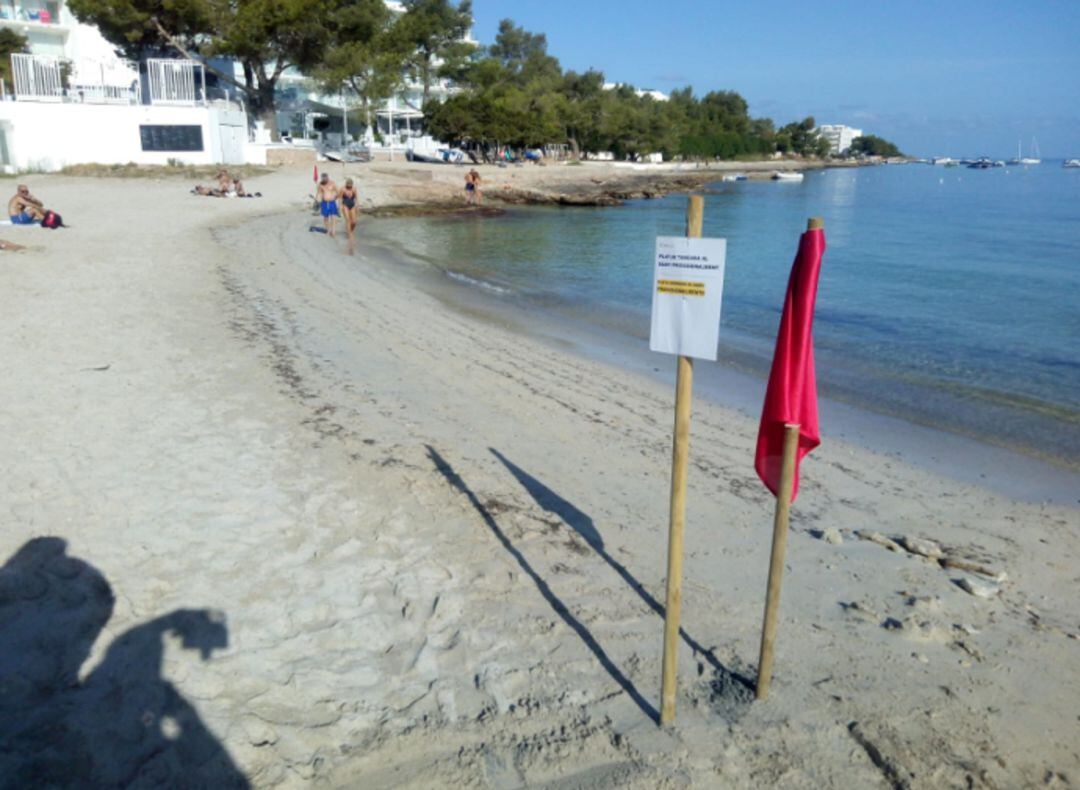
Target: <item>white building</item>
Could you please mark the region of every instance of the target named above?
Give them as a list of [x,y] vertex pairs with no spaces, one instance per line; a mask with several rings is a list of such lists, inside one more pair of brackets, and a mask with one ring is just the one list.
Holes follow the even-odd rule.
[[836,125],[821,125],[816,130],[820,136],[829,141],[831,147],[830,152],[836,155],[841,155],[849,150],[854,139],[863,136],[863,130],[838,124]]
[[[361,138],[367,147],[405,150],[411,139],[423,136],[424,100],[423,84],[408,78],[396,94],[379,103],[369,118],[359,117],[358,100],[345,89],[335,94],[327,94],[308,78],[295,69],[287,69],[279,81],[278,92],[286,97],[279,102],[278,123],[279,131],[292,133],[293,138],[318,136],[314,123],[317,118],[326,118],[330,125],[329,137]],[[457,90],[447,79],[435,78],[429,88],[429,99],[444,101]],[[404,14],[407,8],[394,0],[384,0],[385,5],[396,16]],[[478,47],[479,43],[473,37],[470,29],[460,41]],[[242,72],[237,64],[236,78],[242,82]],[[376,132],[380,140],[376,142]]]
[[78,23],[63,0],[0,0],[0,29],[11,29],[28,39],[29,54],[12,55],[12,84],[0,85],[0,168],[5,172],[60,169],[68,165],[87,163],[118,164],[165,164],[171,160],[193,164],[244,163],[248,121],[242,107],[235,103],[206,101],[204,67],[191,61],[149,60],[143,76],[136,65],[120,58],[96,28]]

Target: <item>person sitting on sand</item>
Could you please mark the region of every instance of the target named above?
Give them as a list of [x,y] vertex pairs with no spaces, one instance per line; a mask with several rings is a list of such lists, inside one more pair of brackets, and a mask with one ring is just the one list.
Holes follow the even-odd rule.
[[345,219],[348,242],[347,251],[350,256],[354,253],[355,243],[355,231],[358,221],[359,210],[358,201],[358,194],[354,186],[353,178],[347,178],[344,186],[339,195],[342,213]]
[[45,210],[42,202],[30,194],[27,185],[19,184],[15,195],[10,199],[8,208],[10,220],[13,225],[28,225],[38,223],[44,218]]
[[246,197],[248,196],[244,189],[243,185],[239,177],[233,179],[232,184],[232,192],[238,197]]
[[232,181],[227,170],[222,168],[217,174],[218,188],[220,192],[224,195],[228,194],[231,188]]
[[331,237],[335,236],[336,219],[339,215],[337,203],[338,195],[338,189],[335,183],[330,179],[328,174],[323,173],[320,178],[317,194],[320,201],[320,206],[324,227]]

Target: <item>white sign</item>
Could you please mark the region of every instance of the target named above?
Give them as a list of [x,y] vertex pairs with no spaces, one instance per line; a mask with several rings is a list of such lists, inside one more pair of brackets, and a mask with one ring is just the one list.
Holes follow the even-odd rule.
[[650,350],[716,361],[726,252],[726,240],[709,238],[657,237],[653,288]]

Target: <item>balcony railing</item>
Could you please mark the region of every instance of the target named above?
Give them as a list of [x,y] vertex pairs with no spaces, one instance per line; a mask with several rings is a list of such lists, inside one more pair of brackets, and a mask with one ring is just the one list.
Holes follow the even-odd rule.
[[180,59],[147,59],[147,71],[149,82],[150,104],[191,105],[206,104],[206,92],[205,67],[196,61]]
[[[82,63],[74,70],[70,63],[53,56],[16,53],[11,56],[15,99],[20,101],[59,102],[130,105],[143,103],[143,80],[135,64],[121,61],[105,65]],[[191,60],[150,59],[146,65],[148,91],[145,99],[149,104],[192,106],[208,104],[206,93],[205,72],[203,65]]]

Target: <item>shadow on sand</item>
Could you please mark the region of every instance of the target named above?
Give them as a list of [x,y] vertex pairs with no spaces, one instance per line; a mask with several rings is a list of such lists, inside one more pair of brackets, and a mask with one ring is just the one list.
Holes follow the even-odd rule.
[[[541,508],[557,517],[580,535],[585,541],[662,620],[665,615],[665,607],[651,595],[626,567],[608,553],[602,537],[589,516],[503,456],[497,449],[489,448],[490,452],[502,463],[526,490]],[[712,683],[713,700],[721,696],[735,701],[750,702],[756,684],[752,680],[725,667],[712,652],[680,628],[679,633],[681,638],[691,649],[695,655],[709,664],[715,673]]]
[[464,494],[488,527],[507,552],[513,557],[524,572],[532,581],[553,610],[579,637],[607,672],[632,699],[645,714],[655,722],[659,721],[658,711],[644,698],[631,681],[610,658],[585,626],[578,620],[514,545],[500,527],[496,519],[443,457],[432,446],[426,446],[429,457],[437,470],[452,487]]
[[247,788],[247,780],[190,705],[161,674],[164,636],[179,638],[184,648],[197,649],[204,660],[228,643],[223,615],[209,610],[178,610],[128,630],[111,643],[101,663],[80,682],[79,671],[112,613],[115,599],[107,580],[94,566],[66,554],[66,541],[54,536],[28,540],[0,569],[0,787],[102,787]]

